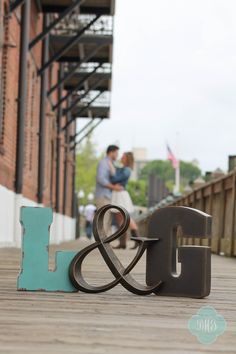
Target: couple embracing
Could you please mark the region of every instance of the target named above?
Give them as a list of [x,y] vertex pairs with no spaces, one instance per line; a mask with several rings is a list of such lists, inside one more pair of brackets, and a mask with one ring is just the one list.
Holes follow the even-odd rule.
[[[114,162],[118,160],[119,147],[115,145],[111,145],[107,148],[106,157],[99,162],[97,170],[96,185],[96,205],[98,209],[105,205],[110,204],[117,205],[123,207],[131,214],[134,212],[133,204],[129,194],[126,188],[133,168],[134,160],[133,153],[129,152],[124,153],[121,159],[122,167],[116,167]],[[108,212],[105,216],[104,227],[107,235],[111,235],[112,215],[113,214]],[[134,220],[131,217],[130,224],[130,229],[132,237],[138,237],[138,228]],[[121,248],[125,250],[127,239],[125,234],[120,240],[119,245],[115,248]],[[122,225],[122,215],[118,212],[114,212],[113,215],[117,224]],[[133,250],[137,247],[137,243],[134,244]]]

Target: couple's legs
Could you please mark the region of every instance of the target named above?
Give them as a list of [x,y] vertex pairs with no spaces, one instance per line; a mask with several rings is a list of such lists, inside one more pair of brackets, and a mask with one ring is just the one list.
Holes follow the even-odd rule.
[[130,229],[131,231],[134,230],[138,231],[138,227],[135,221],[131,218],[130,221]]
[[[104,217],[104,228],[106,235],[107,236],[111,235],[112,231],[112,216],[110,211],[107,211]],[[111,203],[111,200],[105,197],[101,197],[96,199],[96,205],[97,209],[99,209],[104,206]]]
[[[104,222],[104,228],[107,236],[111,235],[112,231],[111,224],[112,226],[112,214],[109,210],[105,215]],[[132,237],[138,237],[138,227],[135,221],[131,218],[129,227],[131,232]],[[112,202],[109,199],[104,197],[101,197],[96,199],[96,205],[98,209]],[[119,240],[119,248],[126,248],[127,240],[127,233],[125,233]],[[115,213],[116,220],[118,225],[120,226],[123,222],[123,218],[121,214],[119,213]],[[133,248],[136,248],[136,244],[135,247]]]
[[[138,230],[138,227],[135,221],[131,218],[130,219],[130,224],[129,226],[130,230]],[[116,213],[116,219],[119,226],[122,224],[123,220],[123,218],[121,214],[120,213]]]
[[[130,223],[129,228],[131,232],[132,237],[138,237],[138,227],[135,221],[131,218],[130,219]],[[126,248],[127,240],[127,233],[124,233],[119,239],[119,244],[118,248]],[[119,226],[122,224],[123,220],[123,218],[121,214],[120,213],[116,213],[116,217],[117,223]],[[135,247],[132,248],[136,248],[136,244],[135,243]]]

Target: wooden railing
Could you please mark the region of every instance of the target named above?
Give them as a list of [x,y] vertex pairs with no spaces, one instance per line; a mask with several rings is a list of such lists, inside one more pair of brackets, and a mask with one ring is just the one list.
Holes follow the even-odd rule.
[[[210,240],[204,239],[186,239],[180,237],[179,242],[180,244],[189,245],[207,245],[211,247],[213,253],[228,256],[236,256],[236,170],[227,175],[211,182],[205,184],[197,189],[194,190],[189,194],[175,201],[171,206],[186,206],[198,209],[205,212],[210,215],[212,215],[212,237]],[[147,225],[151,214],[150,214],[145,217],[140,217],[138,221],[141,235],[147,235]]]

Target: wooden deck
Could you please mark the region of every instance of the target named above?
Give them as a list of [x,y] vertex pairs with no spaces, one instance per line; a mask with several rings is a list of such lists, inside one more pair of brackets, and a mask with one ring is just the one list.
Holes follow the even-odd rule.
[[[12,249],[0,249],[0,354],[17,353],[42,354],[99,353],[103,354],[124,353],[208,353],[236,353],[236,259],[217,256],[212,257],[213,268],[212,289],[211,295],[206,299],[198,300],[179,298],[160,297],[153,295],[146,297],[139,297],[131,294],[119,286],[107,293],[96,295],[81,294],[43,293],[16,292],[16,280],[19,269],[20,250]],[[226,332],[212,345],[204,345],[199,343],[195,337],[190,334],[187,328],[188,319],[203,305],[214,306],[219,313],[225,317],[228,326]],[[89,279],[95,284],[108,281],[111,277],[98,252],[96,251],[86,259],[85,271]],[[133,258],[134,251],[117,251],[121,260],[126,263]],[[59,249],[78,249],[84,246],[84,241],[61,245]],[[144,262],[138,265],[134,273],[138,280],[144,279],[143,272]],[[56,248],[52,247],[52,255]]]

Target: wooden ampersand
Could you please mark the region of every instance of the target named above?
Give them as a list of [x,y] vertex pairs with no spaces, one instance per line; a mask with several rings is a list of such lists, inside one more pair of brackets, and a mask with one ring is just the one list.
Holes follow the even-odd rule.
[[[122,285],[129,291],[135,294],[142,295],[147,295],[157,291],[162,281],[160,281],[150,286],[141,285],[129,274],[140,259],[150,243],[154,243],[158,242],[158,239],[153,239],[141,238],[138,240],[140,245],[136,255],[131,263],[130,263],[126,269],[121,263],[111,247],[110,243],[123,235],[128,229],[130,222],[130,217],[126,210],[118,206],[106,205],[98,210],[95,216],[93,224],[93,231],[95,239],[95,243],[87,247],[78,253],[73,260],[70,266],[70,280],[76,289],[89,293],[97,293],[104,292],[111,289],[120,283]],[[98,248],[104,260],[116,279],[115,280],[103,286],[98,287],[89,285],[85,280],[82,273],[82,264],[87,255],[97,248]],[[113,235],[106,237],[103,223],[106,212],[111,209],[116,209],[123,215],[123,223],[121,226]]]

